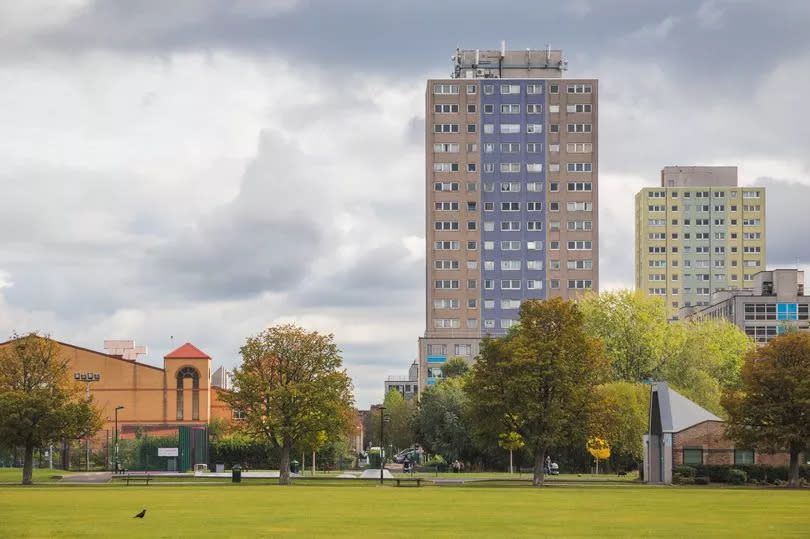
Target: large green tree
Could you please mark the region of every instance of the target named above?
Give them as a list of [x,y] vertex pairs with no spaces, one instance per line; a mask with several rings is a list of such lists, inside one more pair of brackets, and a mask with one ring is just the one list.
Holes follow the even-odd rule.
[[637,463],[643,459],[643,444],[642,437],[647,431],[649,405],[650,387],[644,384],[619,381],[595,386],[592,397],[594,403],[589,431],[592,435],[605,440],[612,449],[612,453],[616,458],[625,455]]
[[739,384],[735,387],[727,388],[723,396],[722,403],[728,414],[726,430],[728,436],[744,446],[768,452],[788,450],[790,456],[789,475],[789,485],[797,487],[799,476],[799,453],[807,450],[810,437],[810,332],[790,332],[770,340],[766,345],[752,351],[746,357]]
[[102,426],[100,411],[82,387],[74,381],[69,370],[69,359],[61,353],[61,347],[56,341],[36,333],[31,333],[23,336],[13,335],[11,341],[0,349],[0,439],[11,445],[24,447],[23,484],[32,484],[33,451],[61,438],[75,438],[94,435]]
[[413,424],[413,418],[416,407],[415,400],[411,399],[405,399],[400,392],[392,388],[385,396],[383,405],[385,408],[385,414],[389,416],[389,420],[385,425],[385,445],[393,448],[395,452],[410,447],[414,441]]
[[242,411],[243,420],[239,422],[238,428],[255,439],[265,440],[280,449],[280,484],[289,484],[291,450],[321,433],[329,440],[348,432],[352,425],[353,400],[351,379],[342,367],[342,358],[331,334],[326,335],[307,331],[295,325],[288,324],[271,327],[248,339],[240,349],[243,363],[233,371],[234,391],[223,393],[222,398],[233,408]]
[[563,446],[577,439],[585,440],[592,404],[593,387],[604,380],[606,365],[599,340],[588,336],[585,331],[582,312],[575,303],[554,298],[546,301],[530,300],[520,305],[520,322],[506,337],[497,339],[485,338],[482,344],[480,358],[473,367],[471,376],[465,387],[469,394],[475,420],[493,433],[516,432],[522,437],[534,460],[533,485],[538,486],[544,482],[544,459],[550,448]]
[[460,378],[451,378],[439,382],[423,391],[414,420],[415,435],[417,440],[428,453],[441,455],[447,460],[472,461],[478,454],[473,436],[473,426],[471,420],[470,400],[463,388],[464,381]]

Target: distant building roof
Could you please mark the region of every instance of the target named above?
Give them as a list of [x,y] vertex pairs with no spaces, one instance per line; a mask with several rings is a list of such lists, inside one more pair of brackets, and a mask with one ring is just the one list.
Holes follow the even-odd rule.
[[187,342],[165,356],[166,359],[211,359],[210,357],[192,344]]
[[653,384],[652,391],[657,392],[660,414],[662,432],[678,432],[705,421],[723,421],[722,419],[701,407],[669,387],[666,382],[658,382]]

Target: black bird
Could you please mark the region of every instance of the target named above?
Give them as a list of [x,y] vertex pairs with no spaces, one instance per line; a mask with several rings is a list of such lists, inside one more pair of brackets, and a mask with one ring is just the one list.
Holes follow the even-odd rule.
[[136,514],[133,518],[144,518],[144,517],[146,513],[146,509],[143,509],[140,513]]

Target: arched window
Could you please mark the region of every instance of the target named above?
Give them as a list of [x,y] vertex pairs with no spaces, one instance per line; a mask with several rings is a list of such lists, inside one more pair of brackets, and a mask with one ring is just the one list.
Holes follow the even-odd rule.
[[192,420],[199,420],[199,382],[200,376],[198,370],[192,367],[188,366],[179,370],[177,374],[177,420],[184,420],[184,401],[183,397],[184,385],[184,378],[192,378]]

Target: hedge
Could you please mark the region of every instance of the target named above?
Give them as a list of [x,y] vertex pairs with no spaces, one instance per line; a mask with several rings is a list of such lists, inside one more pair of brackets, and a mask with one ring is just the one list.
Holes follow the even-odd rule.
[[[692,477],[699,476],[708,477],[711,482],[726,483],[732,482],[736,480],[739,481],[739,476],[730,480],[730,470],[740,470],[745,473],[748,481],[769,482],[773,482],[777,480],[784,481],[788,481],[788,468],[784,466],[746,465],[692,465],[688,466],[678,466],[672,471],[674,472],[689,468],[695,471]],[[804,479],[810,481],[810,467],[806,466],[799,466],[799,477]],[[731,472],[732,476],[736,472]]]

